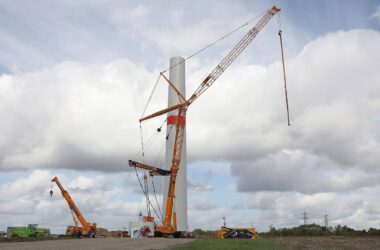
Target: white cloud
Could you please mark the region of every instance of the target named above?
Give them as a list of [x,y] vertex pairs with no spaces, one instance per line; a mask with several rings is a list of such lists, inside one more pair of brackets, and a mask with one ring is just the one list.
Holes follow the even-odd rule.
[[[208,151],[192,150],[197,157],[216,157],[235,158],[241,160],[247,158],[254,159],[271,152],[288,147],[309,148],[314,151],[323,150],[323,146],[328,146],[323,153],[334,159],[345,161],[338,149],[351,152],[345,156],[357,156],[362,159],[361,154],[370,155],[374,164],[378,155],[375,147],[379,132],[376,121],[372,119],[379,105],[377,100],[379,89],[377,82],[379,75],[375,65],[380,56],[375,46],[379,39],[379,33],[371,30],[358,30],[347,32],[341,32],[323,37],[306,46],[299,56],[289,61],[287,66],[291,115],[293,126],[289,128],[285,127],[286,121],[284,99],[282,86],[280,64],[274,64],[268,67],[251,66],[253,65],[234,67],[228,70],[208,92],[194,103],[188,115],[190,134],[196,134],[188,140],[190,145],[201,145],[205,138],[211,138],[207,142]],[[370,146],[360,148],[354,145]],[[356,164],[357,160],[353,159],[351,163]],[[368,167],[372,164],[368,162]]]
[[[190,159],[227,159],[234,162],[233,173],[240,180],[248,180],[248,176],[254,175],[261,180],[252,186],[267,182],[265,187],[280,190],[275,188],[293,188],[300,192],[316,192],[330,189],[334,191],[352,189],[373,185],[378,174],[376,166],[380,156],[380,133],[378,122],[374,117],[378,117],[380,91],[378,81],[380,77],[376,62],[380,59],[380,55],[376,44],[380,42],[380,34],[372,30],[354,30],[347,32],[340,32],[322,37],[305,46],[304,50],[295,58],[288,62],[288,81],[292,126],[288,128],[286,122],[284,99],[281,84],[280,65],[274,64],[268,67],[248,66],[235,67],[224,74],[211,90],[194,103],[188,115],[189,123],[188,134],[196,135],[188,138]],[[280,155],[282,150],[295,151],[302,150],[316,161],[297,162],[279,160],[277,166],[270,161],[263,165],[261,161],[272,155]],[[333,185],[336,176],[327,176],[327,182],[320,186],[321,181],[313,179],[326,175],[329,170],[331,175],[338,175],[342,171],[348,171],[341,180]],[[280,178],[284,172],[294,183]],[[245,161],[251,163],[242,166],[242,171],[235,167]],[[297,181],[297,173],[307,180]],[[321,169],[320,163],[325,161],[327,167]],[[204,150],[197,145],[204,145],[208,150]],[[272,184],[269,180],[280,181]],[[277,186],[282,183],[287,186]],[[247,166],[256,166],[251,169]]]
[[237,177],[237,189],[242,192],[259,191],[295,191],[303,193],[336,192],[352,191],[364,187],[374,187],[378,185],[378,180],[380,176],[379,172],[368,173],[358,168],[351,168],[343,167],[323,156],[319,156],[311,153],[300,150],[294,151],[282,151],[275,154],[271,154],[264,158],[256,161],[248,162],[236,162],[232,164],[231,170],[231,174]]
[[[98,222],[99,226],[114,228],[124,225],[146,207],[143,197],[132,202],[125,202],[125,197],[137,191],[139,187],[134,175],[104,173],[89,177],[83,170],[98,170],[103,172],[124,171],[128,169],[127,160],[134,157],[140,146],[137,120],[157,74],[132,61],[163,65],[162,59],[175,54],[188,54],[214,40],[227,31],[236,27],[263,8],[262,3],[255,3],[256,10],[242,2],[220,1],[202,1],[198,3],[174,2],[142,4],[120,3],[114,5],[95,2],[90,7],[84,2],[60,2],[22,5],[13,1],[0,3],[6,22],[0,24],[1,49],[0,68],[14,73],[0,76],[0,171],[27,169],[32,171],[30,176],[0,185],[0,226],[25,224],[35,222],[62,232],[71,221],[69,210],[57,190],[51,200],[48,194],[52,175],[50,171],[37,169],[68,168],[77,170],[78,176],[72,179],[63,174],[59,176],[89,220]],[[221,225],[223,216],[227,216],[228,225],[242,226],[241,218],[252,218],[261,230],[272,224],[294,225],[298,224],[304,207],[317,220],[326,208],[333,206],[335,212],[328,211],[332,222],[362,227],[369,226],[378,227],[380,206],[374,190],[378,187],[380,147],[380,91],[378,66],[380,37],[379,32],[372,30],[354,30],[327,34],[307,44],[299,54],[287,62],[292,127],[286,127],[280,63],[254,65],[250,62],[277,55],[277,37],[266,35],[278,24],[274,21],[258,36],[253,45],[218,81],[212,88],[189,109],[187,127],[189,162],[222,160],[231,164],[231,175],[236,178],[236,195],[249,195],[249,202],[227,204],[211,200],[211,196],[220,190],[210,172],[202,178],[189,178],[190,199],[189,208],[190,227],[216,228]],[[234,39],[226,41],[204,58],[187,61],[188,94],[192,91],[206,74],[217,64],[221,50],[229,51]],[[285,19],[284,25],[290,32],[286,33],[285,45],[296,50],[301,37],[310,37],[309,32],[296,27]],[[166,86],[161,84],[157,101],[149,108],[153,111],[165,105]],[[153,160],[164,139],[160,137],[147,154],[147,163]],[[162,121],[144,124],[144,139]],[[380,6],[371,17],[380,20]],[[121,179],[122,188],[114,184]]]
[[187,185],[189,191],[200,192],[209,192],[214,190],[214,187],[210,184],[204,184],[197,181],[196,179],[188,178]]
[[[340,217],[336,216],[335,222],[342,222],[346,219],[354,224],[375,214],[375,219],[367,224],[372,225],[377,223],[378,202],[364,189],[376,186],[379,174],[376,168],[380,159],[379,100],[380,91],[378,81],[380,77],[377,65],[380,55],[377,46],[380,42],[380,33],[373,30],[354,30],[329,34],[308,44],[298,56],[287,62],[292,126],[287,129],[286,122],[280,64],[276,63],[268,66],[246,65],[232,66],[205,95],[189,108],[187,133],[189,160],[224,160],[232,163],[233,174],[236,178],[238,190],[249,192],[272,191],[293,191],[289,195],[291,201],[297,206],[315,207],[322,200],[341,199],[342,207],[349,206],[351,198],[355,201],[349,211]],[[139,149],[138,118],[155,78],[153,73],[125,59],[102,65],[66,62],[50,68],[28,73],[21,72],[0,76],[0,114],[2,118],[0,142],[0,165],[2,170],[51,168],[70,168],[80,170],[123,171],[128,168],[127,162]],[[117,216],[123,215],[125,211],[137,212],[139,207],[143,207],[143,200],[130,203],[122,202],[123,190],[109,187],[107,179],[82,176],[66,186],[74,188],[73,196],[92,219],[110,225],[99,216],[109,210]],[[24,206],[33,207],[36,222],[39,215],[50,210],[46,199],[36,200],[49,188],[35,180],[50,178],[50,172],[36,171],[30,177],[9,184],[11,192],[3,198],[5,202],[12,201],[11,194],[20,198],[16,203],[9,202],[4,208],[4,213],[23,213],[17,207]],[[189,218],[194,218],[194,225],[205,225],[228,213],[233,213],[232,208],[224,207],[218,208],[212,216],[204,216],[196,205],[189,213]],[[262,199],[251,206],[270,208],[273,201],[277,217],[286,218],[288,211],[295,215],[288,219],[296,219],[295,206],[292,211],[285,209],[289,204],[279,197],[274,201]],[[51,203],[56,209],[52,213],[62,219],[52,224],[63,227],[70,218],[64,203]],[[203,69],[193,68],[188,77],[188,83],[199,82],[198,76],[203,76]],[[99,192],[92,194],[86,191],[94,184],[99,185]],[[359,195],[350,197],[344,194],[348,191],[354,191]],[[11,223],[26,222],[26,215]],[[145,125],[148,131],[156,125],[152,122]],[[24,196],[23,185],[31,195]],[[156,103],[150,109],[158,108],[160,104]],[[1,191],[4,195],[8,189],[3,187]],[[113,200],[104,200],[105,195]],[[194,85],[190,84],[188,93]]]
[[373,18],[378,19],[376,20],[380,21],[380,6],[377,6],[376,11],[370,16]]
[[127,159],[133,155],[137,150],[138,133],[137,120],[142,108],[137,110],[136,107],[141,106],[149,90],[146,85],[152,81],[150,73],[126,60],[120,60],[107,65],[86,65],[70,62],[66,62],[48,70],[43,70],[31,73],[12,75],[4,75],[0,77],[0,88],[1,102],[0,115],[4,121],[0,126],[3,132],[0,138],[0,146],[1,154],[0,165],[2,169],[59,167],[72,168],[80,168],[84,163],[90,169],[102,168],[107,165],[106,169],[125,169],[127,165]]
[[141,29],[145,28],[147,20],[151,14],[151,10],[150,9],[147,5],[140,4],[134,7],[123,7],[112,9],[111,18],[115,25],[123,29],[127,28],[127,27],[132,29],[133,30]]
[[91,178],[83,176],[79,176],[79,177],[72,181],[68,187],[72,189],[78,189],[82,191],[86,191],[90,192],[94,189],[100,189],[104,190],[105,187],[106,189],[107,182],[112,182],[112,179],[108,178],[104,177],[106,176],[98,176]]
[[[54,195],[50,198],[49,192],[50,188],[50,180],[53,176],[51,172],[46,170],[34,170],[28,177],[17,179],[13,182],[4,183],[0,185],[0,201],[2,205],[0,208],[0,228],[4,229],[8,226],[24,226],[29,223],[36,223],[43,227],[51,228],[56,233],[64,233],[67,226],[73,224],[71,214],[68,206],[57,187],[53,186]],[[57,173],[63,186],[69,193],[80,210],[88,221],[97,223],[99,227],[110,229],[121,229],[122,226],[127,226],[129,221],[137,220],[137,216],[140,211],[145,211],[145,200],[142,198],[136,201],[126,202],[124,197],[128,191],[124,187],[120,187],[115,184],[114,180],[121,177],[121,174],[115,175],[111,174],[88,177],[81,175],[68,182],[68,176],[60,173]],[[101,180],[101,186],[99,186],[99,180]],[[90,187],[87,185],[91,183]]]
[[191,24],[186,26],[177,27],[177,28],[165,31],[161,30],[152,30],[148,35],[149,39],[154,42],[163,50],[167,52],[176,53],[188,53],[193,51],[206,45],[207,42],[216,40],[218,38],[218,34],[222,34],[221,30],[225,29],[221,24],[221,23],[210,20],[204,20],[199,23],[195,24]]
[[224,216],[228,213],[228,209],[223,207],[218,207],[220,208],[214,208],[211,213],[211,211],[195,210],[189,210],[188,213],[189,218],[189,222],[191,222],[191,228],[196,228],[211,229],[220,228],[222,219],[223,215]]
[[[276,63],[266,67],[252,65],[231,67],[206,94],[189,108],[187,129],[189,160],[223,160],[235,162],[234,166],[244,161],[264,167],[271,163],[268,156],[280,156],[282,152],[304,152],[314,163],[304,167],[304,174],[310,178],[321,171],[317,169],[320,162],[328,162],[333,170],[339,172],[340,168],[352,168],[337,189],[344,190],[354,182],[354,187],[373,184],[368,175],[374,172],[380,156],[379,149],[380,134],[377,117],[380,104],[378,100],[379,87],[377,81],[380,77],[376,66],[380,56],[375,48],[380,40],[379,32],[371,30],[355,30],[326,35],[312,42],[295,58],[288,61],[289,92],[292,123],[290,129],[286,125],[280,65]],[[89,65],[72,62],[66,62],[51,68],[30,73],[20,73],[13,75],[2,75],[0,79],[0,115],[6,122],[0,124],[3,133],[0,138],[1,166],[2,170],[37,168],[53,168],[93,169],[104,171],[116,171],[128,169],[127,162],[139,149],[138,118],[156,75],[126,60],[119,60],[105,65]],[[152,132],[159,121],[144,124],[144,139]],[[201,74],[194,68],[188,79],[189,83],[199,82],[196,78]],[[162,95],[155,96],[161,100],[151,106],[151,111],[164,106]],[[155,158],[159,145],[154,145],[147,157]],[[315,187],[299,188],[315,192],[319,190]],[[299,163],[283,167],[299,168]],[[351,179],[356,173],[360,173],[357,180]],[[165,141],[158,138],[158,144],[162,145]],[[166,87],[161,84],[161,91],[166,92]],[[332,187],[326,182],[324,188]],[[333,181],[334,175],[327,179]]]
[[[133,8],[117,9],[114,12],[113,20],[124,29],[129,28],[130,36],[138,39],[139,44],[143,51],[149,49],[157,51],[166,58],[171,56],[178,55],[186,56],[190,54],[214,41],[242,24],[252,17],[252,13],[257,13],[260,7],[258,4],[247,12],[246,4],[241,2],[215,1],[205,3],[201,2],[197,3],[177,2],[175,3],[167,2],[152,4],[148,7],[141,4]],[[230,43],[232,41],[224,41],[220,44]],[[146,11],[155,9],[160,9],[160,11]],[[213,9],[208,7],[213,5]],[[134,14],[138,17],[133,18]],[[159,60],[161,64],[163,60]]]
[[322,193],[310,195],[301,194],[293,192],[259,192],[253,195],[249,198],[248,207],[252,209],[258,209],[262,212],[256,219],[256,223],[260,226],[261,230],[268,230],[267,226],[271,224],[276,227],[295,226],[299,225],[303,223],[302,214],[306,210],[308,218],[308,223],[312,223],[323,224],[323,215],[327,212],[329,219],[329,225],[334,226],[339,224],[346,225],[359,229],[374,227],[379,228],[380,214],[378,210],[379,204],[379,200],[374,198],[374,192],[369,190],[362,190],[354,193]]
[[[199,211],[209,211],[214,209],[217,205],[209,200],[211,199],[210,198],[204,195],[194,195],[191,200],[190,209],[191,209]],[[204,213],[209,213],[207,212],[206,212]]]

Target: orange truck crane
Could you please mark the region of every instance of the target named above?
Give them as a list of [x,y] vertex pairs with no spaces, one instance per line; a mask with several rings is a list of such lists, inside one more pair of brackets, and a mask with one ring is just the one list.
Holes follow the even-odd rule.
[[187,99],[180,92],[168,78],[162,72],[160,73],[165,79],[178,96],[180,103],[149,115],[140,119],[140,123],[144,121],[167,113],[171,111],[178,110],[174,125],[176,129],[174,147],[171,166],[170,170],[159,169],[159,168],[141,163],[132,160],[128,161],[130,166],[150,170],[151,175],[170,175],[168,194],[164,219],[162,226],[155,226],[155,235],[160,236],[177,236],[181,233],[177,231],[176,218],[176,214],[173,208],[175,193],[176,178],[178,173],[182,150],[184,132],[185,128],[186,112],[189,106],[216,81],[218,78],[231,64],[252,41],[263,27],[270,21],[272,17],[281,10],[274,5],[272,8],[268,9],[255,26],[248,31],[248,32],[222,60],[201,83],[194,93]]
[[[57,177],[54,177],[51,181],[51,182],[55,182],[61,191],[62,195],[68,204],[71,211],[75,226],[69,226],[67,229],[66,234],[69,235],[79,237],[83,235],[83,236],[95,238],[97,233],[96,228],[96,223],[88,223],[78,208],[69,194],[63,187]],[[82,226],[82,227],[78,226],[78,219]],[[52,197],[53,192],[51,189],[50,194]]]

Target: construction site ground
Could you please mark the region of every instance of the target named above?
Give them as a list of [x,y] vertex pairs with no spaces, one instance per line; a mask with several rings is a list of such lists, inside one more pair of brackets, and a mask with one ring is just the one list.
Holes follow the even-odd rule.
[[0,249],[3,250],[11,249],[13,250],[17,249],[18,250],[52,250],[50,249],[64,250],[68,249],[83,250],[92,249],[90,250],[111,249],[126,249],[124,250],[133,249],[169,249],[177,245],[191,242],[194,239],[160,238],[137,239],[135,238],[96,238],[94,239],[82,238],[80,239],[66,239],[50,240],[36,241],[14,242],[6,242],[0,243]]
[[222,239],[218,240],[214,239],[208,240],[198,240],[185,244],[176,246],[171,250],[215,250],[213,249],[222,250],[250,250],[254,249],[261,250],[376,250],[380,249],[380,237],[376,236],[370,237],[340,237],[336,236],[332,237],[328,236],[316,236],[294,237],[288,236],[286,237],[261,237],[255,240],[245,239]]

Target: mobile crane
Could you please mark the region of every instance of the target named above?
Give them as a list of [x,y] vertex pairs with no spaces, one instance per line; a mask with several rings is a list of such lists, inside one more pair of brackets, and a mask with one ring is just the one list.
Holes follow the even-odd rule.
[[[55,182],[61,191],[62,195],[68,204],[71,211],[75,226],[69,226],[67,229],[66,234],[75,237],[79,237],[83,235],[83,236],[95,238],[97,233],[96,228],[96,223],[88,223],[78,208],[69,194],[63,187],[57,177],[54,177],[51,181],[51,182]],[[51,197],[53,195],[53,191],[51,189],[50,193]],[[82,226],[82,227],[78,226],[78,219]]]
[[[139,119],[140,123],[144,121],[167,113],[171,111],[178,110],[177,116],[174,116],[175,134],[174,151],[173,149],[172,161],[170,170],[166,170],[142,163],[137,162],[133,160],[129,160],[129,166],[149,170],[151,175],[170,175],[168,194],[166,206],[165,215],[162,226],[155,225],[155,236],[175,236],[179,234],[177,231],[176,213],[173,209],[175,194],[176,179],[180,164],[185,126],[186,116],[186,112],[189,106],[215,82],[218,78],[231,64],[251,42],[265,25],[270,21],[272,17],[281,10],[275,6],[270,9],[268,9],[255,26],[248,31],[248,32],[222,60],[201,83],[200,85],[190,97],[187,100],[174,85],[164,74],[165,71],[159,74],[165,79],[178,96],[179,104],[174,105]],[[286,89],[286,80],[285,82],[285,91]],[[281,33],[279,33],[280,37],[281,39]]]

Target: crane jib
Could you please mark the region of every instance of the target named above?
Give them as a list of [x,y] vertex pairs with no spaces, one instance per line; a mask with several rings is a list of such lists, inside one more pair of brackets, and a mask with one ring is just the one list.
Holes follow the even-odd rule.
[[[267,10],[263,16],[260,19],[233,48],[207,76],[186,102],[184,98],[168,79],[164,75],[164,77],[172,88],[177,92],[181,103],[172,106],[156,112],[140,119],[140,122],[162,115],[175,110],[178,110],[178,115],[172,115],[168,116],[167,121],[168,124],[176,124],[175,138],[172,156],[172,162],[170,170],[170,176],[169,185],[166,203],[165,219],[162,226],[156,226],[154,230],[162,235],[175,235],[177,226],[176,221],[176,214],[174,210],[175,185],[181,159],[182,149],[184,137],[186,113],[189,106],[217,80],[223,73],[236,59],[252,41],[263,27],[269,22],[274,15],[281,10],[274,5],[271,9]],[[130,167],[137,167],[150,170],[154,173],[162,170],[155,167],[133,161],[129,161]]]

